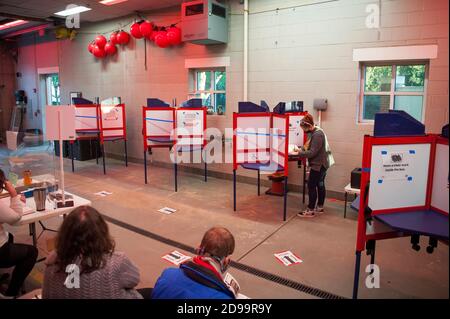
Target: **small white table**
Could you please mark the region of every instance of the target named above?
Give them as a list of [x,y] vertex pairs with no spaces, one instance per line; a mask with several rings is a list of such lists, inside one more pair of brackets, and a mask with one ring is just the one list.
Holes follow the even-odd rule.
[[346,218],[347,206],[348,194],[354,194],[355,196],[360,194],[360,189],[352,188],[350,183],[344,187],[345,195],[345,199],[344,214],[344,218]]
[[[39,222],[42,226],[42,221],[61,215],[65,215],[69,213],[74,209],[81,206],[91,206],[91,201],[78,196],[72,194],[68,192],[64,193],[73,196],[74,206],[69,207],[57,208],[53,208],[53,203],[47,200],[46,205],[46,211],[36,211],[33,213],[23,215],[21,219],[16,223],[11,226],[16,226],[29,225],[30,233],[32,237],[34,246],[37,246],[36,227],[36,223]],[[26,206],[34,210],[36,209],[35,202],[33,198],[27,198],[26,202]],[[44,226],[42,230],[48,230]],[[9,200],[9,198],[1,200]]]

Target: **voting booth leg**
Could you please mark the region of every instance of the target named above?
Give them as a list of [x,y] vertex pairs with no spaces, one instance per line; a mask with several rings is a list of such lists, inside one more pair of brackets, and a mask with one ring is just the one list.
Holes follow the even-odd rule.
[[302,199],[302,203],[305,204],[306,187],[306,165],[307,164],[303,165],[303,186],[302,195],[303,195]]
[[177,163],[174,164],[174,165],[175,185],[175,191],[176,193],[178,188],[177,175]]
[[100,144],[100,140],[98,139],[97,139],[95,145],[96,158],[96,162],[97,166],[99,163],[99,159],[98,161],[99,157]]
[[233,203],[234,211],[236,211],[236,170],[233,170]]
[[288,182],[287,184],[288,178],[286,175],[284,182],[284,200],[283,217],[283,221],[286,221],[287,207],[287,188]]
[[74,172],[74,152],[73,143],[70,143],[70,152],[71,160],[72,172]]
[[356,254],[355,269],[354,280],[353,295],[353,299],[357,299],[359,282],[360,268],[361,256],[361,252],[357,251]]
[[125,156],[125,164],[127,168],[128,166],[128,161],[127,146],[127,142],[128,141],[124,140],[124,144]]
[[144,174],[145,184],[149,183],[148,182],[147,177],[147,150],[144,150]]
[[105,151],[104,144],[102,144],[102,153],[103,169],[103,173],[106,174],[106,170],[105,159]]
[[258,186],[258,196],[260,196],[260,171],[258,168],[258,172],[257,170],[258,174],[257,176]]

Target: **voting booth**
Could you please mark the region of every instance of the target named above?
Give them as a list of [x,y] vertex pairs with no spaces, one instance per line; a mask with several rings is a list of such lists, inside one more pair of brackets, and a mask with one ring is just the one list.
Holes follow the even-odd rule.
[[88,140],[95,143],[96,161],[98,165],[98,159],[99,151],[101,150],[103,162],[103,171],[106,175],[106,168],[104,146],[105,142],[110,142],[123,141],[124,145],[124,153],[125,165],[128,166],[126,126],[125,104],[112,105],[98,104],[74,104],[75,110],[75,126],[76,136],[75,140],[70,142],[70,155],[72,163],[72,172],[74,172],[74,150],[73,145],[75,141],[84,140]]
[[[183,152],[203,152],[207,142],[205,132],[207,126],[206,122],[207,107],[190,106],[193,102],[190,100],[183,103],[188,106],[177,108],[171,107],[166,103],[158,99],[150,98],[147,101],[147,106],[142,106],[143,126],[144,166],[145,183],[148,184],[147,169],[147,151],[151,156],[153,148],[167,148],[173,152],[174,166],[174,176],[175,192],[178,188],[178,160]],[[207,164],[204,160],[204,175],[205,183],[207,180]]]
[[[413,250],[420,250],[419,241],[420,236],[429,237],[429,245],[426,250],[430,254],[436,248],[439,240],[448,242],[449,234],[448,214],[449,210],[449,152],[448,139],[437,135],[409,135],[399,136],[400,132],[394,132],[395,136],[390,136],[384,132],[381,136],[364,136],[360,202],[358,218],[358,226],[356,248],[356,259],[353,298],[357,298],[358,293],[361,253],[364,249],[371,258],[371,264],[375,264],[375,245],[377,240],[381,240],[400,237],[410,236]],[[385,130],[388,124],[377,123]],[[386,121],[390,122],[396,119],[386,117]],[[412,122],[408,124],[409,129],[416,123]],[[399,127],[398,122],[395,128]]]
[[281,114],[271,113],[268,111],[262,113],[262,107],[250,102],[239,102],[239,109],[244,112],[233,113],[233,195],[234,211],[236,211],[236,189],[237,169],[240,167],[246,169],[257,171],[258,187],[258,196],[260,196],[260,183],[261,173],[268,174],[282,172],[284,179],[283,195],[284,199],[283,214],[283,220],[286,220],[288,173],[288,165],[290,158],[289,154],[293,145],[302,146],[304,142],[304,135],[300,127],[300,122],[306,113],[289,113]]

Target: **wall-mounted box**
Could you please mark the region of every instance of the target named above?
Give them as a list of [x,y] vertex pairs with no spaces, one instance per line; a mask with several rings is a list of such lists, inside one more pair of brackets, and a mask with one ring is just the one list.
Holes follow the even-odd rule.
[[228,11],[226,6],[213,0],[199,0],[182,3],[182,41],[191,43],[207,45],[210,44],[219,44],[228,42]]

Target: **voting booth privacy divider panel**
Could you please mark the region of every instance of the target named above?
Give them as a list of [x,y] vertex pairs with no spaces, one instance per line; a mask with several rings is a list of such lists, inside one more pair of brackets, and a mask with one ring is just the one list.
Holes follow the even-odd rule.
[[118,105],[112,106],[104,105],[100,106],[100,122],[101,142],[103,143],[106,138],[106,140],[117,139],[126,139],[126,119],[125,104],[120,104]]
[[75,128],[77,133],[79,132],[83,133],[84,132],[98,132],[100,127],[99,120],[99,105],[95,104],[88,104],[84,105],[75,105]]
[[168,107],[143,107],[143,124],[144,146],[144,152],[150,147],[163,147],[172,146],[174,139],[172,133],[175,129],[175,109]]
[[433,180],[431,192],[431,202],[430,204],[432,209],[444,213],[449,213],[449,140],[438,136],[436,142],[435,163],[433,166],[434,171],[433,174]]
[[[436,217],[439,227],[442,220],[448,223],[449,203],[449,191],[448,187],[449,171],[448,167],[449,159],[448,140],[436,135],[427,135],[423,136],[397,137],[380,137],[364,136],[361,184],[361,190],[356,249],[356,261],[354,290],[353,297],[357,297],[359,277],[360,254],[365,248],[372,251],[371,265],[374,261],[375,241],[379,240],[406,236],[419,235],[430,236],[430,241],[433,236],[442,236],[440,230],[434,232],[433,225],[429,226],[422,233],[419,226],[427,221],[422,218],[430,219]],[[396,216],[395,214],[410,218],[405,220],[405,226],[397,226],[378,231],[371,217],[384,222],[386,216]],[[417,219],[411,214],[417,214]]]
[[205,132],[206,126],[206,108],[179,108],[175,110],[176,141],[175,144],[180,147],[187,146],[191,147],[200,146],[201,150],[206,144]]
[[234,132],[233,141],[233,167],[235,171],[239,164],[252,163],[264,164],[270,162],[270,145],[271,115],[270,113],[246,113],[240,114],[234,113],[233,122],[233,128]]

